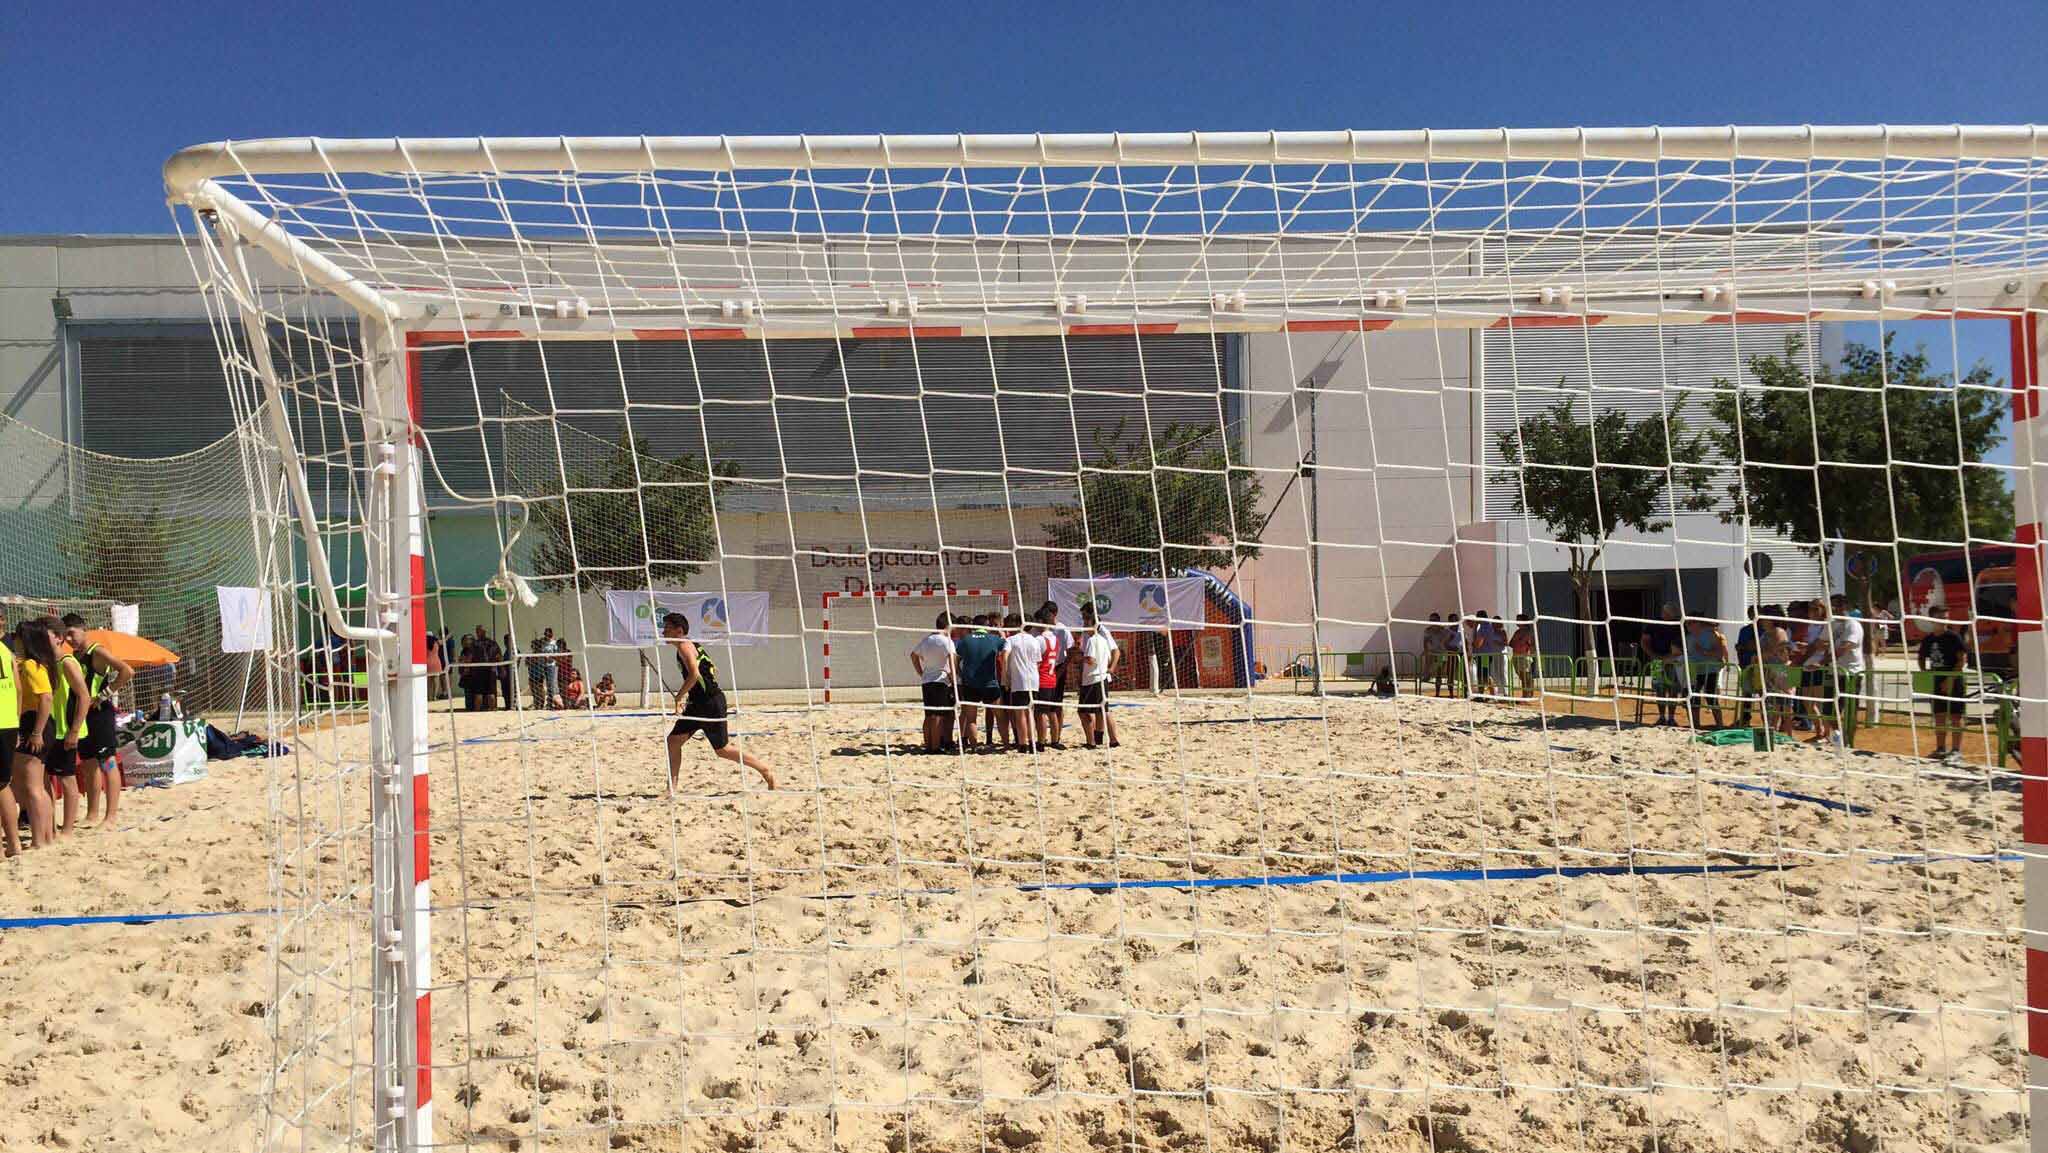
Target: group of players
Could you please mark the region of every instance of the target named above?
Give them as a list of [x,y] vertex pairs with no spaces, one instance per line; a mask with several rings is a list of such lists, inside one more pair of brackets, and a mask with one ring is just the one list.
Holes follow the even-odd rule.
[[[1121,650],[1090,605],[1082,607],[1082,636],[1057,622],[1057,606],[1048,600],[1026,621],[1019,615],[984,614],[956,624],[950,613],[939,613],[933,630],[910,651],[910,663],[922,682],[924,752],[958,753],[962,746],[990,753],[1002,747],[1016,752],[1063,748],[1066,682],[1071,678],[1077,689],[1077,710],[1087,745],[1118,747],[1117,729],[1107,706],[1108,689],[1121,658]],[[669,612],[662,620],[662,638],[673,650],[684,681],[674,696],[678,717],[667,737],[670,789],[678,784],[683,747],[700,732],[717,756],[756,770],[770,790],[777,786],[771,766],[731,742],[729,709],[711,656],[690,638],[687,616]],[[986,712],[987,725],[977,741],[977,723]],[[951,739],[957,717],[962,744]]]
[[[1111,633],[1098,622],[1093,606],[1083,606],[1081,636],[1057,621],[1057,605],[1048,600],[1027,620],[1020,615],[979,614],[969,622],[956,622],[949,613],[939,613],[933,630],[910,651],[910,664],[921,680],[924,751],[933,755],[967,750],[1027,752],[1040,748],[1063,749],[1066,685],[1070,679],[1076,687],[1079,720],[1087,746],[1118,746],[1116,729],[1106,702],[1109,688],[1122,654]],[[986,727],[977,735],[977,723],[986,713]],[[961,742],[952,741],[957,716]]]
[[[123,778],[115,754],[116,728],[114,697],[134,679],[131,667],[87,636],[84,619],[73,612],[61,618],[30,617],[19,622],[0,643],[0,828],[4,828],[5,855],[11,857],[27,848],[42,848],[93,823],[112,826],[117,818]],[[25,815],[28,828],[26,845],[19,829]]]

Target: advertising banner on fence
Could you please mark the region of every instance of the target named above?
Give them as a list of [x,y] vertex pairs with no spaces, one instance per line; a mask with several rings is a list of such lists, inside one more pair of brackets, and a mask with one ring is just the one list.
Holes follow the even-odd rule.
[[746,645],[762,643],[761,635],[768,631],[769,593],[748,591],[728,593],[627,590],[605,592],[609,643],[642,646],[660,643],[660,618],[668,612],[682,612],[689,618],[691,640]]
[[1198,578],[1153,579],[1149,578],[1098,579],[1091,581],[1084,579],[1054,579],[1048,582],[1049,596],[1058,606],[1060,623],[1076,628],[1081,627],[1080,607],[1092,596],[1099,621],[1113,628],[1134,629],[1198,628],[1207,625],[1202,580]]
[[155,783],[181,784],[206,778],[207,773],[206,736],[207,723],[201,718],[158,720],[137,715],[117,736],[117,758],[127,784],[132,787]]

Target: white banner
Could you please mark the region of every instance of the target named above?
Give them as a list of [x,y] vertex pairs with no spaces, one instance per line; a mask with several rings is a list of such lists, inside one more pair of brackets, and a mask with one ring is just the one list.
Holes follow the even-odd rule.
[[768,631],[769,594],[765,592],[734,592],[723,596],[714,592],[693,592],[627,590],[606,592],[609,643],[642,646],[660,643],[660,618],[668,612],[682,612],[689,620],[689,635],[692,640],[747,645],[762,643],[761,635]]
[[1207,627],[1203,582],[1200,578],[1172,578],[1163,580],[1146,578],[1097,579],[1091,582],[1085,579],[1050,579],[1048,597],[1058,605],[1059,622],[1073,628],[1081,627],[1080,608],[1092,595],[1099,622],[1115,628],[1180,629]]
[[126,782],[131,787],[158,782],[177,784],[204,779],[207,775],[206,722],[202,717],[159,722],[137,714],[117,735],[116,755]]
[[139,604],[117,604],[111,606],[111,627],[113,631],[139,636]]
[[221,632],[221,652],[226,653],[266,652],[271,646],[272,628],[270,600],[259,587],[216,586]]

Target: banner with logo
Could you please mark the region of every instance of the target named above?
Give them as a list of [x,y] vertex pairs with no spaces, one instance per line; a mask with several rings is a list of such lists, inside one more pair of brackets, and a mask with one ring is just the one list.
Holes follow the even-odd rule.
[[1095,579],[1053,579],[1048,582],[1049,596],[1058,606],[1060,623],[1073,628],[1081,627],[1080,607],[1092,596],[1099,621],[1113,628],[1136,629],[1200,628],[1208,625],[1202,579],[1185,577],[1164,579],[1136,578]]
[[206,778],[207,772],[206,733],[207,723],[202,717],[159,721],[137,713],[117,735],[116,756],[128,785],[136,786],[153,783],[181,784]]
[[745,591],[732,593],[628,590],[605,592],[608,622],[608,641],[613,644],[643,646],[660,643],[660,618],[670,612],[682,612],[689,620],[690,639],[746,646],[761,643],[768,629],[769,593]]

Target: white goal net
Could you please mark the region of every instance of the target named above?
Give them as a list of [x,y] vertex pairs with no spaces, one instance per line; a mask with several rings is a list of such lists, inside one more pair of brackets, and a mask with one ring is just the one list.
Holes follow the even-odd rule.
[[[2022,1149],[2048,1068],[2037,837],[2044,703],[2037,508],[2048,153],[2036,128],[1808,128],[1087,136],[258,141],[191,148],[166,166],[242,416],[273,450],[250,474],[259,564],[289,655],[264,664],[270,725],[295,753],[273,763],[277,946],[270,1140],[285,1149],[1282,1150]],[[1004,700],[1060,710],[1067,739],[924,755],[914,647],[940,612],[1026,616],[992,636]],[[701,654],[691,692],[662,620],[675,612]],[[956,629],[963,678],[994,649]]]

